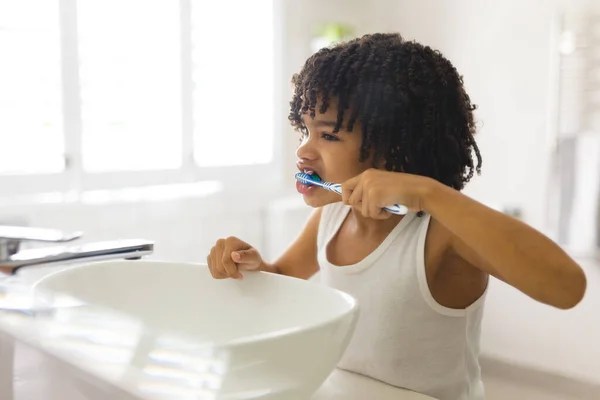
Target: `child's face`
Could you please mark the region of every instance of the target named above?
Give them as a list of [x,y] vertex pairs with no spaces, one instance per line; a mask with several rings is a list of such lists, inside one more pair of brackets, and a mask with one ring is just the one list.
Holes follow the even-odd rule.
[[[341,183],[361,173],[372,166],[371,160],[368,159],[364,162],[359,162],[359,156],[362,143],[361,127],[359,123],[355,124],[352,132],[348,132],[344,126],[334,135],[333,130],[337,117],[337,108],[333,101],[325,114],[318,113],[319,103],[316,107],[317,113],[313,120],[307,113],[303,118],[306,129],[303,135],[302,141],[297,151],[298,161],[297,165],[300,171],[308,170],[316,172],[322,180],[337,183]],[[297,189],[303,196],[306,203],[313,207],[320,207],[327,204],[341,201],[341,197],[337,194],[315,186],[297,185]]]

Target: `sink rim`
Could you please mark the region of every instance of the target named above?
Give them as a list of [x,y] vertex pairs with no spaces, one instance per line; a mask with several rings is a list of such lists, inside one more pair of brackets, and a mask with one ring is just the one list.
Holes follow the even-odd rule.
[[[320,329],[326,326],[338,323],[349,317],[354,318],[352,326],[355,326],[359,311],[359,306],[355,298],[348,294],[335,288],[319,285],[310,281],[288,276],[261,271],[245,271],[244,274],[258,274],[296,282],[293,284],[308,285],[317,285],[320,290],[334,293],[342,299],[348,305],[347,309],[332,318],[302,326],[297,325],[292,327],[254,335],[242,336],[238,338],[221,342],[195,339],[194,335],[183,331],[172,330],[168,328],[160,330],[165,333],[177,334],[195,342],[215,348],[238,347],[267,341],[295,334],[300,334]],[[35,281],[31,286],[31,293],[34,294],[37,290],[69,296],[89,306],[113,311],[117,314],[121,314],[141,322],[146,330],[158,332],[156,328],[149,327],[141,318],[134,314],[98,303],[90,303],[68,293],[51,290],[42,287],[45,282],[58,275],[66,274],[75,270],[90,268],[97,268],[107,264],[152,264],[156,265],[175,264],[197,267],[208,268],[207,263],[181,262],[175,262],[143,259],[141,260],[115,260],[95,261],[73,265],[57,271],[52,272]]]

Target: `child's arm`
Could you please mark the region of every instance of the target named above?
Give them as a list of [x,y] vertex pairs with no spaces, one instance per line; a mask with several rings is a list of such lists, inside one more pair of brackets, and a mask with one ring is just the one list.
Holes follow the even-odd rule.
[[571,308],[580,302],[586,290],[586,277],[580,266],[556,244],[538,231],[515,219],[494,210],[433,179],[417,175],[370,169],[342,184],[342,196],[345,203],[361,209],[364,216],[379,219],[389,218],[391,214],[383,211],[382,207],[389,204],[404,204],[412,211],[424,210],[455,236],[452,245],[454,252],[467,263],[508,283],[536,300],[561,308]]
[[585,274],[578,264],[556,244],[544,235],[520,221],[489,208],[455,190],[435,181],[429,182],[422,198],[422,208],[456,236],[453,248],[458,255],[470,264],[508,283],[536,300],[564,309],[573,307],[580,302],[584,295],[586,287]]

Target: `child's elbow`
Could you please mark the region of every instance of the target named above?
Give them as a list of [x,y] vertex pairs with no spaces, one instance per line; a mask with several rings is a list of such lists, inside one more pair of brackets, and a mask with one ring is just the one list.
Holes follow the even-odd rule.
[[561,290],[562,294],[555,305],[557,307],[564,310],[573,308],[579,304],[584,297],[587,286],[587,278],[582,268],[575,264],[566,278],[562,281],[563,290]]

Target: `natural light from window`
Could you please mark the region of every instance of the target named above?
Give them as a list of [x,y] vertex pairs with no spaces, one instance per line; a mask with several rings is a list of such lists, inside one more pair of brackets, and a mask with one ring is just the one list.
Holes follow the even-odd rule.
[[36,174],[61,172],[64,168],[64,138],[62,124],[59,22],[58,1],[48,0],[24,0],[12,1],[0,0],[0,174]]
[[207,171],[218,171],[226,178],[235,172],[220,167],[238,167],[270,163],[273,159],[275,115],[274,84],[275,79],[274,56],[275,39],[274,0],[257,1],[153,0],[0,0],[0,171],[0,175],[28,175],[53,174],[53,179],[69,178],[63,182],[99,182],[98,186],[109,187],[98,179],[112,180],[117,172],[147,173],[144,183],[155,184],[196,179]]
[[180,51],[179,10],[176,2],[169,0],[80,0],[78,4],[78,15],[82,124],[82,157],[84,168],[92,172],[176,168],[181,165],[180,64]]

